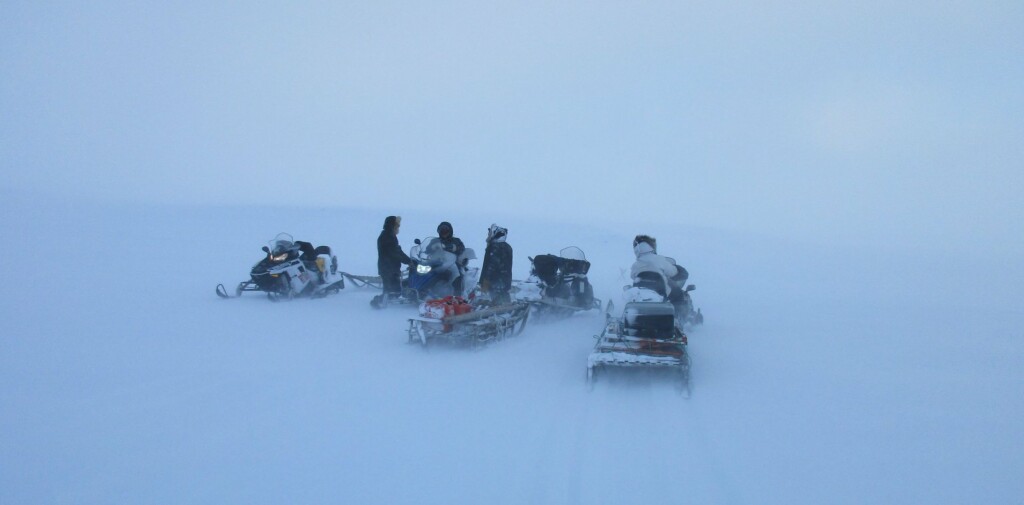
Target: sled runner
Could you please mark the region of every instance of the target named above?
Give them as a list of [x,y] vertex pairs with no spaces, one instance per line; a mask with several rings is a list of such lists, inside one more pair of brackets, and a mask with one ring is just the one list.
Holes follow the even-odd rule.
[[350,282],[353,286],[361,288],[364,287],[368,287],[376,289],[381,289],[383,286],[382,280],[380,276],[371,276],[357,275],[341,272],[341,275]]

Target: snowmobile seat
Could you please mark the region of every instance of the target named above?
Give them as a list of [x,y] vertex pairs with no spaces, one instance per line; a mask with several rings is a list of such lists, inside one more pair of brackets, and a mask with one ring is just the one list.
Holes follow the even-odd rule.
[[301,258],[304,261],[314,261],[319,256],[325,254],[329,256],[331,255],[331,250],[329,246],[324,245],[318,246],[314,248],[311,243],[302,241],[297,241],[295,242],[301,254]]
[[627,335],[648,338],[670,339],[674,336],[675,320],[675,308],[671,303],[663,302],[659,303],[641,302],[626,303],[624,310],[624,330]]
[[590,266],[590,262],[586,260],[580,260],[564,258],[560,258],[561,262],[560,266],[563,273],[568,274],[586,275],[588,273]]
[[299,250],[303,259],[315,258],[316,254],[314,249],[311,243],[302,241],[296,241],[295,243]]
[[637,274],[633,284],[634,287],[649,289],[658,293],[663,297],[667,296],[666,289],[666,282],[663,276],[657,272],[649,271],[642,271]]
[[317,262],[318,252],[321,248],[327,246],[321,246],[316,248],[315,249],[311,243],[302,241],[296,241],[295,243],[298,247],[300,254],[299,258],[307,269],[312,271],[316,271],[320,270]]
[[560,258],[556,256],[548,254],[535,256],[532,261],[533,265],[532,273],[547,286],[555,286],[558,282],[558,274]]

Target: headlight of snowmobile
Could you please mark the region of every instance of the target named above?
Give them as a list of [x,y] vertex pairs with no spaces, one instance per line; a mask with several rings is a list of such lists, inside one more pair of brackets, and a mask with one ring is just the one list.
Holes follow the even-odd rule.
[[429,273],[432,269],[433,268],[429,265],[423,264],[417,264],[416,270],[418,274],[423,275]]
[[276,256],[271,256],[271,260],[274,262],[281,262],[286,260],[288,256],[288,252],[286,252]]

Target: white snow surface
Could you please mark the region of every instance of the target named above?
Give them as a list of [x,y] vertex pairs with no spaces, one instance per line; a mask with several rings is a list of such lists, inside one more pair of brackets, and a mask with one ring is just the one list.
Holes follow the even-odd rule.
[[1019,288],[1024,280],[1020,258],[953,255],[872,243],[859,250],[691,227],[562,222],[461,211],[404,214],[400,241],[405,249],[445,219],[481,257],[488,224],[508,226],[516,279],[527,276],[530,256],[577,245],[587,253],[597,297],[618,300],[632,259],[631,237],[638,232],[657,236],[660,250],[688,268],[706,324],[691,333],[693,397],[684,400],[667,380],[642,374],[602,382],[590,393],[585,386],[585,364],[603,319],[597,314],[529,324],[521,336],[476,350],[408,346],[404,327],[414,308],[370,309],[373,290],[348,288],[332,298],[274,303],[255,293],[231,301],[215,298],[214,285],[243,281],[266,240],[283,231],[335,250],[343,271],[375,275],[375,241],[386,212],[331,208],[118,206],[42,201],[8,195],[0,205],[8,275],[0,291],[0,504],[565,503],[832,503],[1019,503],[1024,501],[1024,393],[1024,330]]

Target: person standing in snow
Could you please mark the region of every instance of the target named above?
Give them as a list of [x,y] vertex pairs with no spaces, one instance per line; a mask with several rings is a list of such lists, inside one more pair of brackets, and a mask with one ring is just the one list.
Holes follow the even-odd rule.
[[393,298],[400,296],[401,292],[401,266],[404,264],[412,266],[414,262],[408,255],[403,252],[397,238],[401,223],[401,216],[389,216],[385,219],[382,231],[377,240],[378,262],[378,274],[382,277],[383,291],[383,296]]
[[510,295],[512,272],[513,251],[511,246],[506,242],[507,230],[493,223],[489,228],[486,242],[487,244],[482,264],[480,285],[481,291],[488,294],[492,302],[496,305],[510,303],[511,299]]

